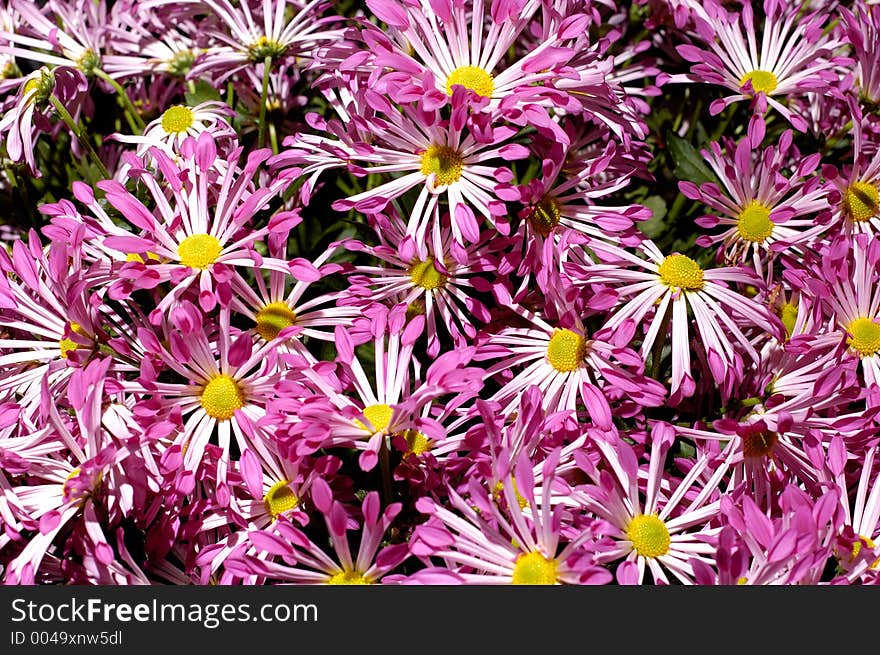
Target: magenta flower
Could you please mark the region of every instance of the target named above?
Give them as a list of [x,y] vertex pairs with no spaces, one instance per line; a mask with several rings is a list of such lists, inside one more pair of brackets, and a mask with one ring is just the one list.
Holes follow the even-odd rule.
[[409,556],[407,544],[395,544],[382,547],[383,537],[401,510],[401,504],[395,503],[381,510],[378,494],[374,492],[368,493],[362,504],[363,523],[361,539],[356,555],[352,555],[347,534],[348,530],[360,526],[348,517],[346,509],[339,501],[335,500],[328,485],[318,478],[312,488],[312,500],[324,518],[335,558],[331,556],[290,523],[282,522],[276,523],[272,531],[251,531],[248,536],[253,547],[262,557],[236,553],[226,561],[227,570],[241,577],[249,576],[281,582],[304,584],[364,585],[395,581],[398,577],[390,574]]
[[[607,584],[612,578],[610,572],[594,563],[586,544],[594,537],[589,529],[572,529],[570,516],[564,507],[550,503],[551,487],[564,483],[552,475],[560,453],[556,452],[547,459],[543,467],[544,481],[536,486],[531,463],[524,455],[505,479],[499,496],[490,493],[473,478],[470,482],[466,499],[449,489],[450,509],[428,498],[417,500],[417,508],[431,518],[416,528],[411,548],[414,555],[421,558],[437,558],[462,583],[534,585],[573,584]],[[448,584],[450,579],[429,567],[424,573],[416,573],[411,579],[428,583]]]
[[765,0],[763,4],[765,17],[759,42],[751,1],[744,1],[740,14],[730,13],[713,0],[708,0],[703,6],[705,10],[703,17],[693,16],[700,45],[679,45],[676,50],[684,59],[694,63],[689,74],[675,75],[669,79],[673,82],[701,82],[723,86],[735,93],[712,103],[710,110],[715,115],[732,103],[741,100],[753,99],[757,112],[764,114],[768,105],[774,108],[799,131],[806,131],[807,124],[804,118],[793,112],[777,99],[812,91],[826,91],[838,76],[832,72],[833,65],[846,63],[845,59],[835,56],[844,42],[823,29],[829,16],[819,9],[803,17],[798,16],[799,7],[774,0]]
[[[758,360],[759,356],[751,340],[732,317],[739,317],[758,330],[761,337],[782,337],[782,324],[766,308],[727,287],[725,283],[754,284],[756,280],[747,270],[730,267],[705,270],[691,258],[679,253],[664,256],[652,242],[646,240],[640,248],[646,259],[612,245],[594,239],[589,246],[604,257],[621,263],[595,264],[590,261],[567,268],[571,276],[589,283],[618,283],[616,290],[623,303],[613,311],[603,328],[614,330],[629,320],[638,325],[649,323],[641,346],[641,356],[646,359],[657,338],[665,338],[667,329],[671,329],[672,353],[671,397],[674,402],[694,393],[695,385],[691,369],[689,309],[692,313],[706,354],[707,365],[716,383],[731,382],[730,374],[742,369],[743,354],[752,360]],[[643,270],[631,270],[623,266],[634,266]]]

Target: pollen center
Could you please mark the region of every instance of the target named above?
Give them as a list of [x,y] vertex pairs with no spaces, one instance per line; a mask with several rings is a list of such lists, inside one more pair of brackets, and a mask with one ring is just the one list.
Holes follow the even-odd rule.
[[464,159],[458,151],[448,146],[435,144],[426,149],[421,160],[421,173],[426,176],[434,175],[435,181],[435,186],[442,186],[454,183],[461,177],[464,163]]
[[285,302],[278,301],[267,304],[256,313],[256,325],[255,330],[261,337],[267,341],[275,339],[282,330],[293,325],[297,319],[296,315]]
[[664,555],[668,552],[671,539],[669,532],[664,522],[655,515],[638,515],[631,520],[626,530],[626,537],[632,542],[634,550],[640,555],[645,557],[654,558]]
[[410,454],[420,455],[430,451],[432,447],[432,441],[423,433],[414,429],[406,429],[402,435],[407,447],[407,453]]
[[[59,342],[60,356],[67,360],[69,351],[76,350],[79,346],[79,344],[67,337],[63,337]],[[84,329],[78,324],[74,322],[70,322],[70,330],[82,336],[87,337],[88,336]]]
[[446,90],[448,95],[452,95],[454,89],[454,85],[461,85],[473,91],[477,94],[484,97],[491,97],[494,90],[494,85],[492,75],[480,67],[467,65],[456,68],[449,76],[446,83]]
[[[386,404],[374,404],[366,407],[363,411],[364,416],[367,418],[372,427],[373,433],[387,430],[390,424],[393,413],[393,408]],[[371,428],[358,420],[354,420],[358,426],[367,430],[371,430]]]
[[161,117],[161,125],[163,130],[169,134],[179,134],[184,133],[193,125],[194,119],[194,115],[191,109],[182,105],[175,105],[166,110]]
[[236,381],[226,374],[220,374],[211,379],[204,387],[201,397],[201,405],[209,416],[221,421],[231,419],[236,409],[240,409],[245,403],[245,396]]
[[688,290],[700,290],[704,287],[703,271],[693,259],[681,254],[674,254],[666,257],[659,267],[658,272],[661,281],[670,287]]
[[770,218],[770,208],[753,200],[752,202],[741,211],[738,218],[737,227],[737,231],[740,237],[745,240],[756,243],[763,243],[772,233],[774,225]]
[[742,76],[739,82],[740,88],[750,80],[755,93],[762,92],[766,94],[770,94],[777,88],[778,82],[775,74],[770,71],[758,70],[754,70]]
[[[863,546],[863,540],[867,547],[873,551],[876,549],[876,543],[869,537],[863,535],[859,535],[859,541],[856,541],[853,545],[851,555],[851,561],[855,560],[858,556]],[[876,559],[871,565],[870,568],[876,570],[880,564],[880,559]]]
[[548,236],[553,229],[559,224],[561,215],[560,206],[557,200],[553,196],[545,195],[541,199],[533,208],[531,213],[528,219],[534,230],[544,237]]
[[778,440],[777,433],[769,431],[760,431],[758,432],[748,433],[743,436],[743,455],[747,458],[759,458],[764,457],[770,454]]
[[368,585],[373,583],[357,571],[342,571],[330,577],[327,584],[334,585]]
[[866,221],[875,216],[878,211],[878,200],[880,200],[877,186],[867,182],[858,181],[851,184],[846,192],[844,200],[845,209],[854,222],[860,222]]
[[586,355],[586,341],[584,337],[569,329],[556,329],[548,343],[546,356],[550,364],[559,372],[570,372],[579,368]]
[[851,335],[848,341],[851,347],[865,357],[873,355],[880,350],[880,326],[875,321],[865,317],[860,317],[851,322],[846,328],[847,332]]
[[205,269],[214,262],[220,254],[222,250],[220,243],[215,237],[208,234],[195,234],[188,237],[181,242],[178,247],[178,255],[182,265],[197,269]]
[[266,493],[264,497],[264,502],[267,510],[274,518],[285,512],[295,508],[299,502],[298,498],[289,487],[290,480],[281,480],[273,485]]
[[433,257],[429,257],[426,261],[415,261],[409,271],[412,282],[416,285],[427,290],[432,290],[442,288],[446,283],[448,278],[437,270],[434,264],[435,260]]
[[548,559],[538,552],[532,552],[518,556],[512,578],[512,585],[554,585],[557,581],[557,563],[555,559]]

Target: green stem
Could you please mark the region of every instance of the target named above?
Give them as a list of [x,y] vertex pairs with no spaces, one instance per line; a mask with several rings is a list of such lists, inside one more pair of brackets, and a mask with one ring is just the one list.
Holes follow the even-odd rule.
[[278,155],[279,151],[277,135],[277,131],[274,122],[270,122],[268,127],[269,131],[270,141],[273,153]]
[[651,377],[657,381],[660,372],[661,358],[663,347],[664,347],[669,326],[672,316],[672,303],[670,302],[667,306],[665,314],[662,320],[661,328],[656,337],[652,349],[652,364]]
[[392,488],[391,471],[389,449],[390,445],[387,442],[387,438],[383,438],[379,451],[379,459],[382,481],[382,485],[383,499],[386,506],[392,502]]
[[118,82],[113,79],[105,72],[99,69],[95,72],[97,76],[112,86],[116,92],[118,100],[122,103],[126,111],[130,115],[136,126],[135,131],[140,134],[145,129],[145,124],[139,113],[131,101],[127,93]]
[[73,118],[61,101],[52,93],[49,99],[61,118],[70,130],[76,137],[92,159],[104,179],[110,179],[111,175],[107,170],[102,161],[93,148],[87,136],[82,128]]
[[259,126],[257,148],[262,148],[264,143],[266,130],[266,118],[268,89],[269,83],[269,78],[271,70],[272,56],[266,56],[264,62],[264,68],[263,75],[261,96],[259,114]]

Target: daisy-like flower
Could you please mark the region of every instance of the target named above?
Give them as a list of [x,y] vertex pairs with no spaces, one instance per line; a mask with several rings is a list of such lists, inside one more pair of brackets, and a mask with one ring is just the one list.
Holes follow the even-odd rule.
[[363,36],[372,51],[371,66],[382,72],[376,81],[378,90],[397,100],[416,94],[425,96],[421,102],[432,108],[452,97],[457,86],[488,100],[489,111],[519,109],[532,98],[535,88],[550,83],[568,69],[564,65],[575,53],[575,49],[567,46],[586,29],[587,16],[571,12],[557,28],[523,52],[517,52],[511,61],[508,55],[543,6],[539,0],[490,4],[482,0],[470,3],[459,3],[447,0],[406,3],[395,0],[367,0],[372,13],[389,26],[384,33],[371,25]]
[[541,390],[545,410],[549,412],[568,410],[577,412],[581,403],[594,424],[601,429],[610,429],[612,416],[609,398],[618,399],[625,396],[645,406],[656,406],[662,403],[664,392],[662,385],[641,375],[642,361],[627,345],[632,335],[632,324],[620,326],[616,333],[603,331],[589,336],[583,321],[573,312],[564,310],[565,304],[553,294],[549,294],[546,309],[560,316],[556,326],[520,305],[509,302],[508,306],[517,314],[531,323],[530,327],[509,327],[489,336],[477,355],[479,359],[499,358],[485,372],[487,379],[524,365],[511,379],[501,381],[502,386],[490,399],[501,403],[504,416],[516,412],[524,391],[535,384]]
[[[195,4],[216,18],[216,24],[207,30],[207,34],[219,44],[209,47],[200,55],[192,69],[192,75],[198,77],[206,73],[213,75],[215,83],[221,83],[242,69],[269,61],[273,63],[291,60],[310,62],[317,47],[341,38],[343,31],[332,27],[336,17],[321,18],[328,5],[327,0],[243,0],[237,3],[226,0],[185,0]],[[164,0],[163,4],[179,4],[180,0]]]
[[[470,348],[448,353],[434,362],[422,379],[419,363],[412,355],[414,343],[424,328],[424,316],[418,315],[407,321],[405,305],[400,304],[390,310],[377,304],[364,310],[366,317],[354,325],[366,333],[362,335],[355,334],[358,342],[372,341],[374,357],[372,375],[368,375],[355,352],[352,333],[340,325],[335,328],[335,341],[342,370],[351,382],[357,401],[348,395],[337,377],[326,372],[327,367],[320,365],[300,369],[300,375],[320,393],[299,405],[288,407],[285,397],[273,404],[273,414],[269,419],[289,426],[288,439],[295,454],[308,454],[322,447],[352,447],[362,450],[358,461],[364,470],[371,470],[388,453],[389,438],[415,430],[414,437],[421,433],[428,438],[445,436],[441,426],[428,416],[434,401],[448,394],[462,394],[466,398],[476,394],[481,387],[482,370],[466,366],[472,353]],[[288,418],[294,408],[296,421],[291,424]],[[279,396],[285,392],[279,387]]]
[[[165,110],[159,117],[148,124],[141,135],[114,134],[113,139],[119,142],[137,144],[136,152],[138,157],[146,156],[150,148],[157,147],[173,159],[179,156],[183,141],[190,137],[197,137],[204,132],[210,132],[217,143],[225,140],[230,143],[236,140],[235,132],[229,123],[234,112],[226,103],[218,101],[206,101],[191,107],[181,104],[174,105]],[[122,166],[117,174],[117,178],[124,179],[129,167]]]
[[488,142],[478,141],[473,134],[463,129],[467,109],[463,106],[454,109],[451,120],[440,120],[435,112],[424,113],[395,108],[388,103],[380,114],[371,110],[360,92],[357,102],[347,108],[348,114],[358,116],[366,143],[325,138],[293,137],[284,141],[294,149],[269,161],[276,166],[303,165],[303,174],[310,173],[309,164],[327,170],[327,156],[336,159],[336,166],[356,166],[357,172],[366,174],[385,173],[402,174],[394,179],[334,203],[333,208],[342,211],[353,210],[371,214],[382,212],[388,204],[413,188],[419,188],[419,193],[411,210],[406,231],[418,241],[424,241],[432,222],[439,214],[434,211],[441,197],[446,197],[451,230],[457,243],[476,242],[480,236],[478,213],[501,231],[506,231],[505,206],[493,193],[497,183],[498,167],[486,165],[499,158],[508,161],[528,157],[526,147],[508,141],[517,131],[512,127],[496,127],[486,136]]
[[[82,291],[85,274],[77,262],[75,250],[56,243],[47,251],[33,230],[26,241],[18,240],[13,243],[11,257],[0,249],[0,270],[4,273],[0,288],[0,324],[5,332],[0,341],[0,365],[5,372],[0,382],[0,395],[13,395],[28,415],[39,408],[43,391],[41,385],[46,384],[51,393],[62,396],[76,367],[85,365],[95,357],[110,350],[108,335],[102,327],[122,323],[115,311],[104,305],[92,305],[87,294]],[[115,352],[113,371],[136,371],[136,359]]]
[[159,381],[154,368],[152,374],[145,368],[138,380],[121,383],[128,391],[142,396],[140,416],[150,417],[152,423],[176,417],[183,423],[172,439],[162,458],[165,468],[173,473],[178,490],[191,490],[196,470],[200,467],[207,447],[215,440],[221,451],[217,472],[218,500],[224,506],[228,504],[230,492],[226,477],[234,447],[239,453],[251,448],[268,461],[273,457],[269,440],[259,423],[265,412],[265,405],[280,377],[267,359],[275,345],[271,342],[256,345],[250,332],[234,332],[230,325],[230,310],[220,309],[218,328],[214,337],[209,336],[204,325],[199,323],[198,310],[192,310],[193,323],[186,333],[166,326],[166,348],[157,336],[144,329],[140,333],[148,352],[158,358],[163,365],[183,378],[183,382]]
[[800,17],[800,6],[773,0],[763,0],[764,18],[760,31],[756,29],[755,18],[750,0],[745,0],[739,13],[729,12],[714,0],[704,2],[705,18],[694,15],[696,32],[703,45],[679,45],[676,49],[683,58],[694,63],[689,74],[671,76],[668,81],[710,83],[726,87],[735,93],[712,103],[709,109],[714,116],[731,103],[742,100],[753,99],[759,112],[764,114],[768,104],[779,112],[799,131],[806,131],[807,124],[803,117],[793,112],[777,99],[807,92],[824,90],[839,77],[833,70],[834,65],[845,63],[844,59],[835,56],[835,51],[844,45],[844,41],[823,28],[830,17],[820,9]]
[[[736,315],[758,330],[760,338],[768,334],[782,339],[783,327],[778,318],[765,307],[727,287],[725,283],[756,284],[755,276],[745,269],[729,267],[705,270],[691,258],[679,253],[664,256],[653,242],[646,240],[639,249],[647,258],[642,258],[610,244],[592,239],[589,247],[601,256],[620,262],[616,264],[596,264],[584,258],[581,264],[572,263],[565,268],[576,284],[615,283],[621,302],[604,325],[604,329],[615,330],[627,320],[640,326],[649,314],[654,312],[641,345],[641,356],[646,359],[658,338],[665,338],[666,327],[671,324],[672,370],[670,394],[674,402],[693,394],[696,386],[691,372],[690,331],[689,309],[693,314],[697,330],[706,353],[708,367],[717,384],[730,384],[731,376],[742,370],[743,354],[757,362],[759,356],[751,340],[731,315]],[[626,265],[637,267],[643,270],[630,270]]]
[[[559,262],[545,261],[542,257],[545,239],[552,239],[555,243],[554,251],[565,251],[559,244],[559,235],[568,229],[597,239],[616,240],[633,228],[635,221],[644,221],[651,217],[650,210],[640,205],[609,206],[596,204],[596,199],[615,193],[628,185],[635,170],[621,162],[614,142],[603,139],[605,148],[596,152],[576,152],[557,143],[539,143],[538,148],[546,147],[541,176],[518,188],[519,200],[524,206],[519,214],[528,249],[526,259],[533,269],[545,266],[554,268]],[[607,138],[607,130],[595,132]],[[579,138],[575,145],[583,143]]]
[[[843,260],[831,263],[831,258],[826,258],[815,271],[820,277],[821,283],[812,285],[812,290],[816,292],[834,323],[835,329],[816,338],[817,345],[825,343],[839,345],[860,362],[869,399],[875,397],[874,389],[880,382],[880,278],[880,244],[874,239],[868,240],[867,235],[857,235]],[[843,241],[845,247],[849,242]]]
[[406,225],[399,216],[377,214],[374,218],[382,245],[372,247],[351,243],[345,246],[350,249],[362,249],[384,262],[385,266],[358,266],[348,279],[350,286],[348,292],[356,295],[362,291],[373,302],[405,303],[411,312],[424,313],[426,321],[428,355],[434,357],[439,354],[441,345],[438,335],[438,326],[450,334],[455,344],[464,348],[476,335],[475,321],[486,322],[490,319],[487,307],[476,297],[477,287],[485,289],[488,281],[473,276],[494,270],[495,265],[487,250],[492,246],[488,235],[461,250],[453,240],[450,228],[441,226],[438,218],[433,221],[430,239],[420,243],[406,234]]
[[877,64],[880,53],[880,4],[859,2],[851,8],[840,6],[839,10],[845,29],[845,34],[854,51],[856,63],[856,84],[861,101],[875,105],[880,104],[880,69]]
[[694,583],[694,559],[710,567],[714,564],[716,536],[721,527],[708,527],[709,522],[718,514],[719,500],[711,498],[717,491],[718,476],[711,473],[708,456],[698,459],[682,480],[665,480],[663,462],[674,440],[673,428],[668,424],[654,423],[651,433],[651,450],[647,471],[641,468],[633,449],[621,439],[612,443],[599,438],[596,442],[608,469],[586,468],[586,472],[595,482],[578,488],[574,495],[584,508],[605,522],[604,528],[597,526],[595,531],[604,533],[608,544],[597,545],[596,562],[601,563],[620,562],[615,575],[621,584],[641,584],[647,568],[655,583],[669,584],[671,578],[687,585]]
[[121,80],[152,74],[162,74],[182,79],[189,73],[201,49],[195,46],[199,31],[197,23],[178,11],[169,22],[169,12],[141,6],[137,14],[132,13],[126,4],[115,3],[111,9],[112,22],[107,31],[107,40],[110,52],[103,57],[103,69],[115,79]]
[[727,229],[719,235],[698,237],[698,245],[707,246],[721,242],[726,261],[739,264],[749,261],[762,279],[773,276],[772,259],[776,253],[808,243],[829,228],[817,219],[817,214],[828,211],[827,192],[817,176],[812,176],[819,163],[819,153],[802,159],[787,179],[780,173],[792,159],[792,131],[787,129],[781,136],[778,145],[756,151],[764,136],[763,119],[751,121],[749,135],[735,145],[731,140],[725,143],[725,153],[719,143],[713,142],[702,153],[724,187],[720,189],[713,182],[699,185],[686,181],[679,182],[679,188],[686,197],[703,202],[720,215],[701,216],[696,222],[702,227],[709,229],[719,226]]
[[[254,277],[256,290],[241,277],[234,278],[232,282],[233,295],[231,305],[234,311],[247,317],[254,324],[253,330],[263,340],[269,342],[281,337],[282,342],[276,345],[281,352],[295,352],[307,360],[314,362],[314,357],[301,342],[302,337],[324,341],[333,341],[335,325],[350,325],[355,318],[361,316],[361,310],[353,305],[338,305],[337,301],[348,296],[349,291],[325,293],[307,300],[302,300],[312,285],[327,276],[344,270],[340,264],[326,263],[337,251],[338,244],[332,244],[312,262],[298,257],[288,264],[295,280],[289,289],[290,275],[276,270],[258,271]],[[286,260],[286,242],[277,248],[270,243],[269,248],[276,259]],[[298,221],[298,217],[290,216],[293,221]]]
[[857,463],[860,469],[854,498],[850,492],[847,467],[848,453],[843,439],[839,437],[830,444],[827,471],[838,493],[844,515],[843,524],[836,548],[839,567],[849,581],[855,581],[865,577],[876,578],[879,565],[880,549],[875,542],[880,536],[880,477],[877,473],[877,445],[871,446],[866,452],[862,461]]
[[843,224],[843,230],[848,234],[867,234],[873,236],[880,231],[880,149],[869,160],[865,153],[865,147],[868,141],[861,113],[858,108],[852,107],[854,115],[853,146],[853,164],[850,170],[841,174],[832,166],[824,167],[824,173],[839,194],[839,200],[833,213],[833,221]]
[[103,422],[104,379],[111,362],[109,358],[92,362],[76,376],[74,393],[68,394],[75,421],[69,422],[63,408],[51,403],[45,408],[48,429],[4,441],[4,448],[30,462],[27,471],[33,479],[15,488],[7,483],[2,485],[11,489],[30,526],[37,532],[8,564],[3,578],[9,584],[33,584],[40,578],[41,562],[54,550],[53,544],[63,529],[83,529],[96,549],[96,555],[102,564],[109,564],[114,558],[113,552],[106,540],[97,515],[96,505],[102,508],[107,499],[95,501],[94,496],[106,493],[121,501],[118,482],[125,480],[125,472],[114,470],[127,458],[128,450],[118,442],[124,435],[114,435]]
[[[101,229],[102,244],[111,251],[127,253],[127,260],[118,270],[117,279],[107,290],[112,299],[126,298],[135,289],[154,289],[161,283],[170,282],[173,288],[158,301],[150,316],[155,325],[192,286],[197,285],[199,304],[209,312],[220,297],[230,298],[226,293],[237,267],[258,268],[289,272],[286,262],[259,256],[253,248],[254,242],[270,233],[270,228],[244,229],[255,213],[266,207],[271,199],[286,187],[288,180],[278,176],[266,187],[253,189],[253,175],[271,151],[263,150],[250,154],[243,169],[234,164],[219,173],[213,166],[219,159],[214,137],[208,132],[203,132],[198,139],[185,140],[181,159],[176,163],[157,148],[150,151],[162,174],[160,180],[146,174],[138,175],[156,206],[153,212],[115,180],[100,181],[97,186],[104,192],[107,203],[120,212],[137,231],[120,227],[107,213],[90,188],[83,184],[75,185],[74,193],[90,210]],[[229,161],[236,162],[242,151],[238,148],[230,154]]]
[[81,109],[78,99],[87,89],[87,82],[80,72],[70,67],[60,66],[53,69],[44,66],[22,79],[19,94],[14,105],[7,110],[0,119],[0,135],[6,135],[4,142],[9,159],[16,162],[25,161],[34,176],[41,177],[42,173],[36,165],[34,157],[36,139],[41,132],[49,130],[51,126],[47,116],[55,111],[49,107],[50,96],[56,96],[74,117],[78,117]]
[[[382,547],[382,542],[402,508],[401,503],[393,503],[381,511],[378,492],[367,493],[362,504],[363,525],[359,526],[349,519],[345,507],[333,497],[331,490],[323,479],[317,478],[312,487],[311,499],[324,518],[335,558],[330,555],[289,522],[276,522],[270,530],[248,532],[250,545],[264,557],[259,557],[238,552],[227,558],[226,567],[243,578],[300,584],[367,585],[398,580],[392,573],[409,555],[409,546],[405,544],[394,544]],[[360,543],[356,554],[353,558],[347,531],[361,526]]]
[[104,28],[107,24],[107,4],[81,0],[65,3],[53,0],[46,3],[48,11],[42,12],[40,6],[28,0],[11,0],[11,7],[19,14],[23,24],[15,26],[14,31],[0,31],[0,37],[13,45],[1,45],[0,50],[14,56],[56,66],[65,66],[77,69],[90,78],[101,70],[101,58],[105,48],[105,33]]
[[[704,442],[716,442],[707,449],[719,457],[715,472],[728,474],[728,489],[733,490],[745,482],[753,500],[761,507],[770,507],[786,484],[795,483],[815,494],[819,493],[822,479],[821,458],[826,454],[820,443],[829,443],[834,438],[845,438],[857,444],[856,438],[873,432],[872,419],[859,412],[829,417],[820,416],[813,402],[815,395],[811,392],[795,399],[777,403],[758,404],[746,415],[738,419],[724,419],[713,422],[714,431],[677,427],[676,431],[678,435]],[[719,453],[714,445],[727,442]]]
[[[593,538],[591,529],[572,526],[572,518],[565,506],[551,503],[551,493],[562,491],[567,485],[553,474],[559,457],[558,449],[548,457],[543,466],[543,481],[536,485],[530,460],[523,454],[511,475],[505,475],[500,494],[495,494],[476,478],[471,478],[466,499],[449,488],[449,508],[425,497],[416,501],[416,507],[431,518],[417,527],[411,541],[413,555],[424,558],[438,557],[463,583],[532,585],[579,584],[606,584],[612,580],[611,572],[594,564],[585,544]],[[430,570],[413,575],[413,581],[435,582],[436,571]]]

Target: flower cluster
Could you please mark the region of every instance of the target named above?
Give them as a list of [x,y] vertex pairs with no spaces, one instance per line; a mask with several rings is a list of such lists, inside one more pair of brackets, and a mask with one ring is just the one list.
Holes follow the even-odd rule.
[[830,9],[787,0],[603,2],[560,0],[199,0],[0,0],[0,202],[4,202],[0,280],[0,577],[7,584],[868,584],[880,582],[880,113],[880,6],[861,0]]

